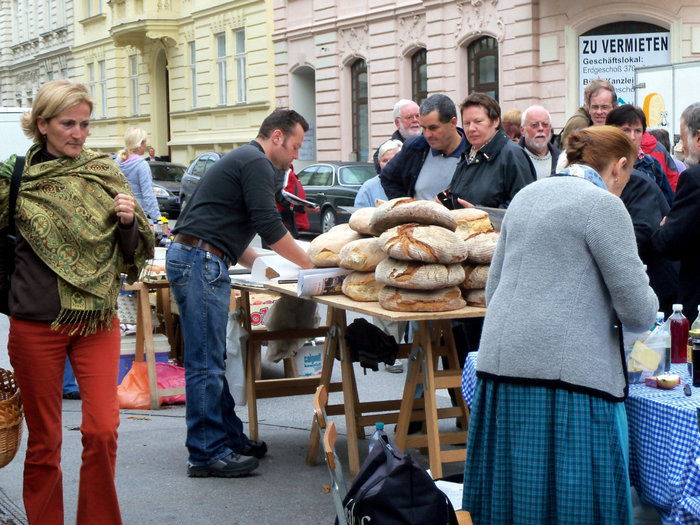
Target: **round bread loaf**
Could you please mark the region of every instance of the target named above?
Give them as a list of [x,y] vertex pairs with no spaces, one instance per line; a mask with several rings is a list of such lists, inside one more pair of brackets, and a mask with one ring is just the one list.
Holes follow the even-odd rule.
[[383,283],[376,282],[374,272],[362,272],[354,271],[347,275],[343,281],[342,286],[342,290],[343,294],[356,301],[366,302],[377,301],[379,292],[384,287]]
[[386,258],[376,266],[375,275],[377,281],[387,285],[405,289],[431,290],[458,285],[464,281],[464,267],[458,263],[447,265],[435,263],[424,263],[416,261],[404,261],[391,258]]
[[375,211],[375,207],[367,207],[363,208],[360,208],[353,212],[348,223],[350,228],[360,233],[367,235],[371,235],[370,228],[370,220]]
[[402,197],[387,201],[376,208],[370,220],[369,231],[375,235],[379,235],[390,228],[400,224],[409,223],[415,223],[441,226],[453,232],[456,228],[456,220],[447,208],[437,202],[424,200],[418,200],[406,197]]
[[499,237],[499,233],[494,231],[473,234],[473,235],[464,240],[468,250],[468,258],[469,262],[480,264],[487,264],[491,262]]
[[463,266],[465,273],[465,278],[462,284],[462,288],[466,290],[477,289],[481,289],[485,288],[490,267],[489,265],[475,265],[467,263]]
[[379,293],[378,301],[383,308],[393,311],[428,312],[445,311],[456,310],[465,306],[466,304],[458,287],[451,287],[434,290],[407,290],[389,286],[385,286]]
[[342,247],[339,253],[339,266],[342,268],[365,272],[374,271],[378,263],[386,258],[386,254],[381,247],[378,238],[374,237],[370,237],[352,241]]
[[449,211],[455,218],[457,222],[455,233],[462,239],[466,239],[471,235],[475,233],[493,231],[494,229],[489,218],[488,212],[475,208],[461,208]]
[[440,226],[412,224],[402,224],[386,231],[379,238],[380,244],[385,252],[391,257],[401,260],[412,260],[433,263],[449,264],[464,261],[467,256],[467,250],[465,242],[457,236],[454,232]]
[[312,263],[316,266],[321,267],[335,267],[339,265],[339,253],[343,246],[352,241],[362,238],[362,235],[350,229],[349,224],[341,224],[334,227],[329,231],[318,236],[312,240],[307,250],[307,254]]
[[485,293],[485,289],[473,289],[466,292],[466,301],[467,305],[476,307],[480,307],[485,308],[486,306]]

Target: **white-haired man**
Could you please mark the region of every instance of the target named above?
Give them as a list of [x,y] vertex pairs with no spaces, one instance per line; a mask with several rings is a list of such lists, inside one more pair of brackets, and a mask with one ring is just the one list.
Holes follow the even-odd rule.
[[[394,122],[397,128],[391,136],[391,140],[398,140],[402,143],[407,139],[420,135],[422,131],[419,120],[419,106],[411,100],[405,99],[401,99],[394,105],[393,114]],[[373,158],[376,171],[379,173],[381,169],[379,162],[379,149],[377,149]]]
[[538,180],[549,176],[555,173],[558,159],[561,151],[551,143],[552,134],[551,115],[542,105],[532,105],[525,110],[522,115],[520,129],[522,135],[519,144],[529,156],[536,170]]
[[682,303],[685,316],[693,319],[700,304],[700,103],[694,103],[685,109],[681,116],[680,131],[687,168],[679,177],[675,195],[670,211],[662,222],[662,226],[652,235],[652,242],[655,250],[670,259],[680,260],[679,302]]

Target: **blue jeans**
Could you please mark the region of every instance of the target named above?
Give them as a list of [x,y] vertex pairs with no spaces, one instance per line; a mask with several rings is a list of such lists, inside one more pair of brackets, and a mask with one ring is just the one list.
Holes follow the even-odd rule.
[[65,365],[63,381],[63,394],[67,394],[79,391],[75,376],[68,356],[66,356],[66,360]]
[[243,432],[242,422],[235,413],[235,403],[230,393],[225,373],[226,330],[231,289],[227,266],[219,257],[203,250],[174,242],[168,250],[166,258],[166,270],[173,296],[177,302],[185,347],[184,360],[186,383],[186,412],[187,434],[186,443],[189,453],[189,463],[194,466],[206,465],[244,447],[249,440]]

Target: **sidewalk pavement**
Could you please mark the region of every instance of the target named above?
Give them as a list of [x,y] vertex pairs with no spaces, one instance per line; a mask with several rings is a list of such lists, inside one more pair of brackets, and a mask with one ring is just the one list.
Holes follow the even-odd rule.
[[[336,515],[329,487],[329,474],[320,451],[315,466],[306,466],[305,461],[313,409],[313,395],[258,400],[259,437],[267,442],[269,450],[257,470],[247,477],[230,479],[210,478],[188,478],[186,474],[187,451],[184,444],[186,431],[184,404],[155,411],[122,410],[119,432],[116,480],[124,524],[132,525],[224,524],[228,525],[303,524],[332,524]],[[65,523],[75,523],[81,447],[79,427],[81,401],[63,400],[64,439],[62,460],[65,509]],[[21,448],[12,462],[0,470],[0,525],[25,524],[22,500],[22,475],[26,438],[26,426]],[[361,401],[400,398],[406,374],[387,373],[381,365],[378,372],[368,371],[366,375],[356,363],[356,375]],[[345,422],[343,416],[333,416],[340,434],[336,448],[348,477]],[[5,344],[7,319],[0,315],[0,367],[9,368]],[[264,374],[280,376],[282,371],[281,364],[264,367]],[[461,464],[446,465],[446,475],[461,472]],[[237,412],[247,427],[247,407],[239,407]],[[338,403],[342,398],[342,393],[330,393],[330,403]],[[360,443],[361,460],[367,455],[367,439]],[[439,406],[450,406],[446,393],[439,398]],[[418,455],[418,459],[427,467],[427,457]],[[333,380],[340,380],[340,367],[335,367],[337,375]],[[368,438],[372,429],[368,426],[365,430]]]

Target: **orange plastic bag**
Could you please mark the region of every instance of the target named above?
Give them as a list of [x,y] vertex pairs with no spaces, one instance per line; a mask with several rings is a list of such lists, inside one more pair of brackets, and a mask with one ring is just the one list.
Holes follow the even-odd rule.
[[[124,377],[117,390],[120,409],[150,409],[150,391],[148,380],[147,362],[134,361],[130,370]],[[184,368],[166,363],[156,363],[157,384],[159,389],[185,387],[185,375]],[[158,404],[176,404],[185,402],[185,394],[161,397]]]
[[130,370],[124,377],[117,389],[117,394],[119,402],[120,409],[150,409],[150,391],[148,381],[147,363],[143,361],[134,361]]

